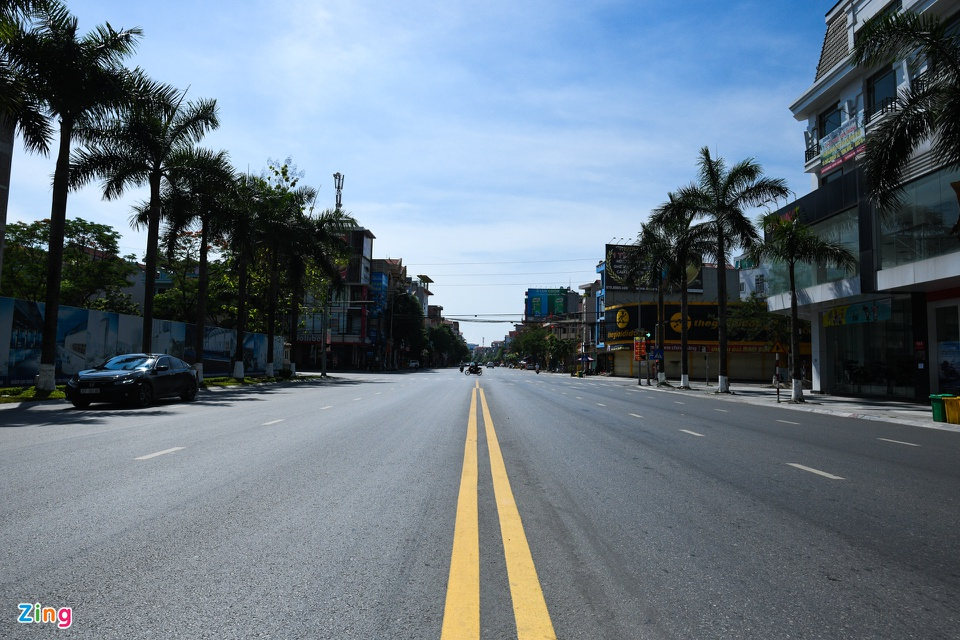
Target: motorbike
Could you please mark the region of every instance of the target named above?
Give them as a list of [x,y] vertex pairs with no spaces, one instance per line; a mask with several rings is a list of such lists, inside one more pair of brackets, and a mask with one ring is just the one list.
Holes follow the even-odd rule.
[[478,375],[482,375],[483,371],[482,366],[478,365],[470,365],[465,371],[466,375],[474,374],[480,376]]

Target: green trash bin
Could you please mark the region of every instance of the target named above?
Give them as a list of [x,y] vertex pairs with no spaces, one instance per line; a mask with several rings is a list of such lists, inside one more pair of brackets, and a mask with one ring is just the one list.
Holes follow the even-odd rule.
[[953,397],[952,394],[934,394],[929,396],[931,403],[933,416],[933,420],[937,422],[947,422],[944,398],[949,398]]

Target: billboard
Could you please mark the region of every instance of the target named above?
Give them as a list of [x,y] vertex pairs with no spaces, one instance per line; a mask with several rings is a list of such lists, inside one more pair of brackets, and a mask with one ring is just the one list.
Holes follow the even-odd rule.
[[528,289],[526,296],[525,313],[527,318],[542,318],[576,312],[576,307],[568,308],[568,297],[571,293],[569,289]]
[[[605,269],[606,277],[605,286],[606,290],[623,291],[638,291],[636,279],[630,275],[631,268],[633,261],[639,259],[642,265],[643,255],[635,257],[635,253],[639,248],[635,245],[609,245],[605,245]],[[703,278],[702,269],[690,264],[686,270],[687,286],[688,293],[703,293]],[[656,283],[645,283],[640,289],[646,291],[656,290]]]
[[637,291],[637,283],[629,274],[633,255],[636,250],[636,245],[613,245],[607,244],[605,248],[605,267],[606,279],[605,286],[607,290]]

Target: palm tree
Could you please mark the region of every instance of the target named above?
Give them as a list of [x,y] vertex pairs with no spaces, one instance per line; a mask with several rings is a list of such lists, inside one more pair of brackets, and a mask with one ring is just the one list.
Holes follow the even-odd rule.
[[203,378],[203,360],[209,273],[209,251],[211,243],[225,237],[231,220],[232,210],[230,202],[236,185],[236,176],[225,151],[213,152],[198,148],[189,163],[177,167],[172,171],[163,198],[164,202],[163,209],[169,211],[167,235],[175,239],[181,232],[198,224],[200,233],[196,327],[194,346],[196,368],[201,382]]
[[146,353],[152,351],[153,303],[157,270],[160,221],[162,216],[161,188],[164,181],[169,179],[172,171],[189,165],[196,157],[195,145],[207,132],[219,126],[216,101],[203,99],[185,103],[186,91],[180,92],[171,86],[155,83],[139,72],[136,76],[136,98],[118,115],[104,122],[95,123],[87,146],[75,154],[74,185],[81,185],[96,177],[103,178],[103,198],[112,199],[122,196],[127,188],[149,185],[148,233],[145,261],[145,288],[142,347]]
[[760,225],[766,235],[765,241],[752,252],[757,264],[764,258],[768,261],[787,265],[790,299],[790,344],[792,380],[791,402],[804,402],[802,387],[801,360],[799,356],[800,331],[795,270],[798,264],[809,263],[820,265],[835,265],[839,268],[852,269],[857,263],[855,256],[842,244],[818,237],[809,226],[802,223],[797,215],[789,214],[781,215],[775,212],[764,215],[760,220]]
[[[631,257],[631,274],[640,286],[655,286],[657,291],[657,317],[655,337],[658,349],[662,350],[664,346],[664,329],[666,274],[670,273],[670,266],[675,258],[672,244],[664,228],[660,225],[647,223],[641,225],[641,230]],[[666,375],[662,368],[658,370],[658,386],[666,384]]]
[[691,266],[699,271],[702,266],[702,256],[712,251],[714,239],[711,226],[704,224],[693,225],[698,212],[686,202],[670,193],[667,201],[651,213],[650,224],[658,228],[668,244],[672,258],[666,265],[668,272],[667,280],[679,289],[681,306],[681,388],[689,390],[688,316],[688,285],[689,281],[688,270]]
[[129,73],[122,66],[123,59],[132,53],[141,34],[141,29],[116,30],[108,24],[99,26],[86,35],[79,35],[77,19],[61,3],[51,3],[50,7],[32,22],[29,30],[19,29],[4,38],[4,57],[24,88],[23,95],[30,96],[41,106],[47,118],[60,120],[58,153],[53,181],[47,278],[48,284],[45,305],[38,391],[52,391],[55,387],[57,352],[57,324],[60,300],[60,285],[68,190],[71,167],[70,158],[71,145],[79,128],[124,104],[129,98]]
[[257,211],[268,198],[269,186],[265,180],[249,174],[238,176],[233,192],[231,203],[230,223],[226,233],[226,247],[230,254],[238,280],[237,292],[236,337],[233,377],[242,381],[244,377],[244,342],[248,311],[247,307],[249,266],[254,259],[257,244],[259,240],[256,227]]
[[708,147],[702,147],[698,164],[698,177],[695,183],[679,189],[675,195],[699,217],[706,218],[712,227],[714,243],[711,252],[717,263],[719,370],[718,393],[729,393],[728,361],[726,265],[732,250],[738,246],[748,251],[760,241],[759,234],[745,214],[746,209],[762,206],[789,196],[790,192],[784,179],[764,177],[761,166],[752,159],[742,160],[728,169],[722,158],[712,158]]
[[46,155],[49,151],[49,141],[52,137],[52,129],[48,120],[44,115],[42,105],[27,90],[25,84],[7,59],[4,43],[25,28],[23,23],[33,16],[40,16],[49,3],[38,0],[11,0],[0,7],[0,280],[2,280],[8,202],[14,140],[18,130],[26,150]]
[[[960,41],[937,16],[905,12],[881,16],[868,22],[858,34],[851,57],[854,64],[870,67],[895,60],[910,60],[915,72],[925,66],[922,75],[914,74],[914,80],[909,88],[900,90],[892,113],[881,120],[867,138],[863,160],[864,176],[874,203],[882,210],[898,205],[900,199],[903,173],[914,152],[923,144],[931,143],[933,156],[944,164],[955,167],[960,165]],[[960,235],[960,219],[950,232]]]

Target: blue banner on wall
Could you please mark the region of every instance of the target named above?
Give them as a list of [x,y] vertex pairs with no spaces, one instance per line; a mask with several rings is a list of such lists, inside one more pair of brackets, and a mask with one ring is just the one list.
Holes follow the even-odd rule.
[[[62,384],[74,373],[97,365],[115,355],[140,351],[142,347],[142,318],[115,313],[61,306],[58,315],[58,328],[56,374],[57,382]],[[0,297],[0,385],[32,385],[39,370],[44,304],[30,301]],[[170,354],[192,362],[197,362],[193,347],[196,325],[155,319],[152,328],[153,352]],[[229,375],[236,342],[236,331],[217,327],[205,327],[203,362],[205,375]],[[267,335],[258,333],[244,333],[244,367],[246,373],[261,374],[267,370]],[[274,360],[283,356],[284,337],[274,336]]]

